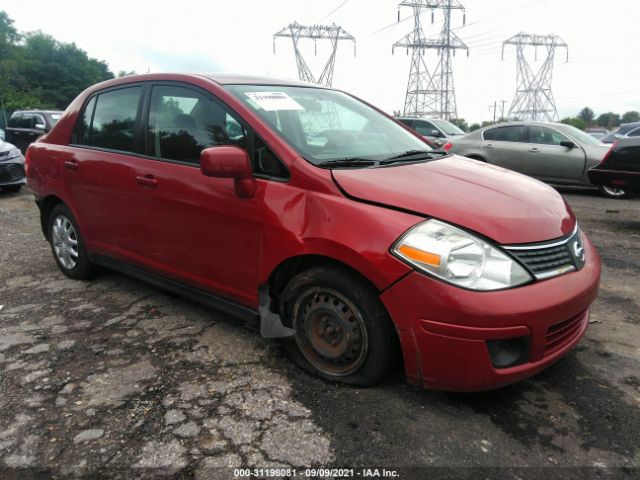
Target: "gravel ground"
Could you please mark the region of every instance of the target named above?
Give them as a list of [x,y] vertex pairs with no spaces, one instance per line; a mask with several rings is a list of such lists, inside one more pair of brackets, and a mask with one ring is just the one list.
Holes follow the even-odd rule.
[[11,478],[233,478],[231,467],[294,467],[301,477],[305,467],[397,468],[400,478],[640,478],[640,200],[607,200],[587,191],[563,190],[584,229],[599,249],[603,262],[602,286],[585,339],[567,357],[534,378],[499,390],[478,394],[449,394],[408,387],[399,371],[378,388],[360,389],[332,384],[311,377],[292,366],[277,342],[262,340],[257,333],[220,314],[108,270],[92,281],[69,281],[57,269],[39,229],[37,208],[25,190],[18,195],[0,194],[0,452],[0,478]]

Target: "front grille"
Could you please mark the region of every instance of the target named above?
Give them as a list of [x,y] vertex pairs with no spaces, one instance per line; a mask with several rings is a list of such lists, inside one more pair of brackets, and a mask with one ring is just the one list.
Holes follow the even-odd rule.
[[580,329],[584,313],[583,312],[578,315],[567,320],[550,327],[547,332],[545,342],[545,354],[552,353],[560,349],[569,343],[574,340]]
[[521,250],[511,252],[528,267],[531,272],[538,277],[559,270],[567,271],[576,269],[566,244],[554,247],[532,250]]
[[0,165],[0,183],[16,182],[23,179],[25,176],[25,171],[23,166],[19,164],[8,164],[6,165]]
[[563,240],[555,241],[544,244],[540,244],[524,246],[505,246],[505,249],[521,262],[537,280],[541,280],[553,277],[561,274],[580,269],[584,266],[585,258],[580,232],[577,228],[574,232]]

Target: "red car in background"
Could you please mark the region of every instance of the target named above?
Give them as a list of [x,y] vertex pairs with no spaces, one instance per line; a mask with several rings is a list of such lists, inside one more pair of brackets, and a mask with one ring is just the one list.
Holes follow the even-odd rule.
[[596,297],[600,274],[599,256],[561,196],[550,187],[525,176],[476,161],[433,150],[421,137],[374,107],[340,91],[291,81],[219,75],[152,74],[112,80],[89,88],[73,102],[51,132],[28,148],[27,175],[41,213],[42,229],[60,269],[70,278],[88,278],[98,265],[117,269],[245,319],[259,319],[262,336],[283,339],[296,363],[326,379],[367,386],[382,381],[401,355],[409,382],[445,390],[482,390],[504,385],[532,375],[566,354],[579,340],[587,328],[590,305]]

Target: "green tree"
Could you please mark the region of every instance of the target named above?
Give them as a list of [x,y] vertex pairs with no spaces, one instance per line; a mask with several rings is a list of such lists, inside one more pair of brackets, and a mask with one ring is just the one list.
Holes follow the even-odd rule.
[[640,113],[636,111],[628,111],[623,114],[621,121],[623,123],[631,123],[640,121]]
[[581,130],[585,130],[588,126],[588,122],[586,121],[581,117],[568,117],[561,120],[561,123],[571,125]]
[[117,78],[121,78],[129,76],[137,75],[137,72],[132,70],[132,71],[119,70],[116,76]]
[[481,125],[478,123],[474,123],[469,126],[469,130],[467,131],[471,132],[477,130],[481,128]]
[[0,59],[4,59],[21,38],[19,34],[13,25],[13,20],[4,11],[0,11]]
[[607,112],[609,113],[604,113],[598,116],[597,120],[597,124],[600,126],[611,129],[619,125],[620,123],[620,115],[612,112]]
[[450,122],[451,123],[455,125],[459,128],[465,132],[468,132],[469,127],[468,124],[465,119],[461,118],[457,119],[451,119]]
[[593,110],[588,107],[584,107],[579,113],[577,118],[583,120],[586,124],[590,124],[594,120],[595,116],[595,114]]

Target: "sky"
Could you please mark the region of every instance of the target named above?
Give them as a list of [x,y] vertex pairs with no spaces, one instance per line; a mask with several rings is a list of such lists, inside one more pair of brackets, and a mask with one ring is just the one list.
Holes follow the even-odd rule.
[[[278,39],[274,47],[273,34],[294,21],[303,24],[337,24],[356,37],[357,53],[349,42],[342,42],[338,48],[333,86],[356,95],[390,112],[403,108],[411,57],[401,48],[392,53],[392,44],[411,31],[413,24],[410,8],[403,8],[398,22],[398,1],[378,0],[183,0],[170,2],[163,0],[112,0],[108,2],[91,0],[1,0],[0,9],[6,11],[20,32],[40,30],[64,42],[74,42],[91,56],[107,62],[112,71],[161,72],[229,72],[297,79],[295,59],[290,39]],[[494,116],[489,106],[506,99],[508,110],[516,89],[516,60],[514,47],[507,48],[501,60],[501,43],[519,32],[559,35],[569,46],[569,63],[563,51],[557,55],[553,81],[553,90],[560,117],[576,115],[582,107],[588,106],[597,112],[640,110],[640,66],[636,52],[640,2],[636,0],[610,0],[604,3],[591,0],[460,0],[466,8],[466,26],[460,13],[453,13],[452,24],[455,32],[470,48],[469,57],[459,51],[453,61],[458,116],[472,123],[490,119]],[[301,43],[301,50],[317,77],[330,51],[328,44],[318,43],[316,56],[312,42]],[[423,25],[427,36],[438,36],[443,16],[437,14],[433,25],[429,14],[424,14]],[[427,65],[432,69],[438,60],[434,52],[427,52]],[[530,60],[534,70],[541,65],[543,54],[536,63],[531,49]]]

